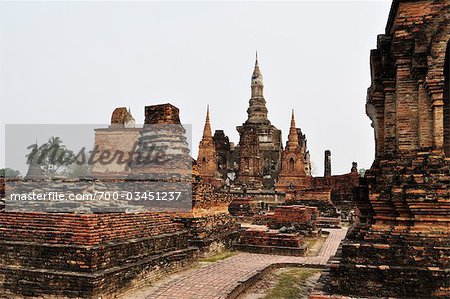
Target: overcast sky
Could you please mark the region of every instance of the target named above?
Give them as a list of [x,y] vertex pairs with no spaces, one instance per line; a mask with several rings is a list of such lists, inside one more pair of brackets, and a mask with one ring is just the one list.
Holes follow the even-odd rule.
[[[391,1],[377,1],[327,2],[316,1],[279,3],[271,2],[64,2],[28,3],[0,2],[0,93],[2,116],[0,125],[12,124],[108,124],[114,107],[129,106],[137,122],[142,123],[144,119],[144,106],[169,102],[180,108],[182,122],[192,124],[195,157],[202,132],[207,103],[210,105],[212,130],[223,129],[233,142],[239,142],[236,127],[246,120],[250,88],[250,79],[257,49],[265,86],[265,95],[271,123],[283,131],[283,144],[287,138],[291,109],[295,109],[297,124],[307,136],[308,144],[317,175],[323,175],[323,150],[330,149],[332,153],[333,174],[349,173],[352,161],[357,161],[362,168],[370,168],[374,155],[373,131],[365,111],[366,90],[370,84],[369,50],[376,47],[376,36],[384,32]],[[0,130],[0,167],[5,166],[4,149],[4,130]]]

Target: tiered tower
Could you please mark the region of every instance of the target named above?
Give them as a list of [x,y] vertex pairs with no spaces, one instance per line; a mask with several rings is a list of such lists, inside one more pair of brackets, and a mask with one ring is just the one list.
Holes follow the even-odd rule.
[[450,117],[449,108],[450,1],[397,1],[393,2],[385,34],[378,37],[377,49],[371,51],[371,64],[372,84],[368,91],[367,102],[367,113],[373,122],[376,144],[376,158],[371,168],[365,175],[365,187],[357,204],[360,211],[360,224],[354,228],[342,245],[342,252],[338,263],[333,263],[330,273],[330,292],[363,296],[418,298],[450,298],[450,170],[449,147]]
[[213,139],[210,123],[209,105],[207,111],[205,123],[203,132],[203,136],[200,142],[199,147],[197,163],[199,168],[199,173],[201,177],[205,182],[220,181],[220,176],[218,172],[217,160],[216,153],[215,145]]
[[250,188],[272,188],[277,178],[280,169],[282,152],[281,131],[271,124],[267,116],[268,111],[266,107],[266,102],[264,98],[263,91],[264,87],[262,74],[259,68],[257,55],[251,81],[251,97],[247,111],[248,115],[247,119],[242,125],[237,127],[240,137],[239,148],[240,146],[239,163],[239,169],[237,179],[238,184],[245,185]]
[[310,162],[305,160],[307,159],[306,139],[299,129],[296,128],[294,115],[294,111],[292,111],[290,129],[287,142],[283,154],[281,171],[279,176],[279,180],[276,185],[277,192],[285,192],[291,189],[297,190],[310,187],[311,183],[311,175],[308,168],[305,164]]

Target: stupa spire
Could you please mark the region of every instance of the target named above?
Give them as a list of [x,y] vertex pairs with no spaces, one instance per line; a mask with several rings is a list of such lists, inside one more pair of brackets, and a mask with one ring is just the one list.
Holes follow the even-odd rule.
[[247,122],[254,123],[270,123],[267,118],[267,112],[266,103],[263,94],[263,89],[264,87],[262,74],[259,68],[258,56],[256,52],[255,64],[254,69],[252,74],[251,85],[251,97],[250,102],[249,100],[250,105],[247,111],[248,113],[248,118]]
[[258,95],[262,96],[263,78],[262,74],[259,68],[258,55],[256,51],[256,53],[255,64],[252,76],[252,98],[253,96],[253,91],[254,91],[253,87],[256,86],[260,86],[260,94]]
[[294,110],[292,109],[291,121],[289,133],[288,138],[287,146],[298,146],[298,136],[296,127],[294,114]]
[[203,138],[201,139],[212,139],[212,133],[210,123],[209,104],[207,107],[207,111],[205,123],[203,133]]

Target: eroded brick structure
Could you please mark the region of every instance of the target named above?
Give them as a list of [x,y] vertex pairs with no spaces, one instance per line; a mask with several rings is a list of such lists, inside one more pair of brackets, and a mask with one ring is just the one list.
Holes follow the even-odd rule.
[[248,115],[247,119],[242,125],[237,127],[240,136],[239,147],[239,168],[237,176],[237,184],[244,185],[250,189],[273,188],[280,169],[282,152],[281,131],[271,124],[267,116],[268,111],[266,107],[266,102],[264,98],[263,91],[264,87],[262,74],[259,68],[258,60],[256,60],[251,82],[251,97],[247,111]]
[[[119,151],[124,153],[123,161],[132,157],[134,147],[139,136],[139,132],[140,128],[135,128],[135,121],[130,110],[128,110],[124,107],[119,107],[114,110],[111,117],[111,125],[107,128],[99,128],[95,129],[95,139],[94,143],[95,147],[95,151],[102,152],[108,151],[112,153]],[[109,163],[95,163],[92,170],[93,174],[98,177],[122,177],[130,173],[130,163],[120,163],[119,158]],[[101,154],[96,154],[93,159],[98,159]]]
[[221,186],[222,182],[220,175],[218,171],[218,166],[217,155],[215,145],[212,134],[210,123],[209,107],[208,105],[206,118],[202,138],[199,144],[199,148],[197,162],[199,169],[199,174],[203,181],[210,183],[218,187]]
[[372,84],[368,91],[367,104],[367,113],[373,122],[376,144],[376,158],[370,170],[366,174],[365,188],[361,189],[360,199],[357,203],[361,214],[360,223],[342,244],[342,252],[338,263],[331,266],[328,292],[364,296],[398,296],[410,298],[450,297],[450,185],[449,132],[450,128],[449,101],[449,67],[450,1],[394,1],[391,10],[385,34],[379,36],[377,49],[371,51]]
[[[204,182],[198,174],[193,172],[193,160],[189,155],[184,129],[180,122],[178,109],[170,104],[146,106],[146,121],[143,128],[130,135],[130,128],[126,128],[121,117],[117,117],[117,108],[113,114],[111,128],[96,131],[95,145],[113,151],[119,149],[127,153],[133,151],[134,156],[129,170],[117,169],[102,169],[108,177],[101,176],[96,179],[76,180],[53,180],[43,177],[39,183],[49,187],[51,191],[63,192],[73,190],[84,193],[88,190],[105,191],[114,191],[122,181],[124,187],[139,185],[140,191],[147,190],[145,184],[154,181],[186,182],[192,189],[192,210],[181,213],[167,213],[145,212],[138,207],[118,205],[112,206],[92,203],[91,209],[80,204],[75,213],[49,213],[29,212],[11,213],[0,209],[0,296],[10,297],[15,295],[46,296],[50,295],[86,298],[112,297],[126,291],[148,283],[191,264],[200,250],[205,253],[215,252],[233,244],[239,227],[228,213],[229,196],[225,193],[216,192],[213,186]],[[139,154],[145,155],[153,149],[148,144],[158,147],[170,145],[165,156],[169,161],[158,168],[158,164],[142,164],[137,161]],[[119,138],[123,135],[134,138]],[[42,190],[32,186],[37,192]],[[122,212],[131,209],[132,213]]]
[[168,215],[156,214],[91,214],[87,215],[73,214],[23,213],[1,213],[0,215],[2,231],[0,245],[0,296],[12,297],[16,294],[31,296],[43,296],[50,295],[85,298],[93,298],[113,296],[126,289],[138,287],[145,280],[154,280],[189,264],[196,249],[188,246],[188,231],[184,229],[183,225],[174,223]]
[[276,188],[277,192],[285,192],[291,189],[301,189],[308,188],[311,184],[311,179],[309,155],[306,144],[306,136],[302,133],[300,129],[296,128],[294,116],[294,112],[292,110],[291,124],[287,142],[282,157],[282,164],[278,182],[276,184]]

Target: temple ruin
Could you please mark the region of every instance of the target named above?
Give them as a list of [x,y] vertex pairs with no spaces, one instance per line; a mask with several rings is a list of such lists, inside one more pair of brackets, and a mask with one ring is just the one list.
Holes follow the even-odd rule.
[[324,278],[325,293],[311,298],[329,298],[323,294],[417,298],[450,297],[450,208],[449,107],[450,3],[446,1],[393,1],[385,33],[378,36],[377,49],[371,51],[370,61],[372,82],[367,95],[367,113],[373,123],[376,145],[376,156],[373,164],[361,182],[360,194],[356,202],[360,212],[359,223],[352,229],[343,243],[341,252],[332,263],[329,275]]
[[[331,150],[324,150],[324,176],[314,176],[306,132],[300,128],[301,114],[292,110],[289,131],[283,144],[283,133],[268,119],[262,71],[257,56],[249,84],[251,92],[246,121],[236,127],[240,137],[235,144],[220,127],[212,131],[211,120],[215,117],[207,107],[202,137],[198,144],[198,156],[193,158],[189,147],[187,126],[181,122],[182,112],[170,103],[143,106],[144,125],[138,126],[129,108],[119,107],[112,111],[110,124],[95,129],[93,157],[106,152],[120,152],[121,156],[109,163],[94,163],[91,174],[75,178],[46,176],[39,165],[32,160],[25,178],[0,178],[0,297],[114,298],[127,295],[173,273],[191,267],[201,258],[230,250],[238,250],[247,257],[254,253],[276,256],[277,262],[249,270],[228,289],[220,285],[221,298],[238,295],[265,270],[296,259],[298,265],[311,265],[324,270],[310,299],[379,297],[416,298],[450,298],[450,2],[441,0],[394,0],[384,34],[377,36],[377,48],[370,52],[371,84],[367,92],[366,111],[374,130],[375,158],[370,170],[360,175],[357,162],[353,162],[347,174],[333,174]],[[131,191],[163,189],[174,184],[184,192],[179,202],[166,204],[164,211],[158,203],[146,206],[138,202],[48,204],[35,206],[41,210],[9,210],[4,196],[22,184],[23,190],[37,192],[51,191],[66,192],[74,187],[78,192],[119,191],[126,185]],[[321,256],[308,256],[312,239],[323,238],[327,235],[340,236],[333,250]],[[329,241],[323,250],[332,247]]]

